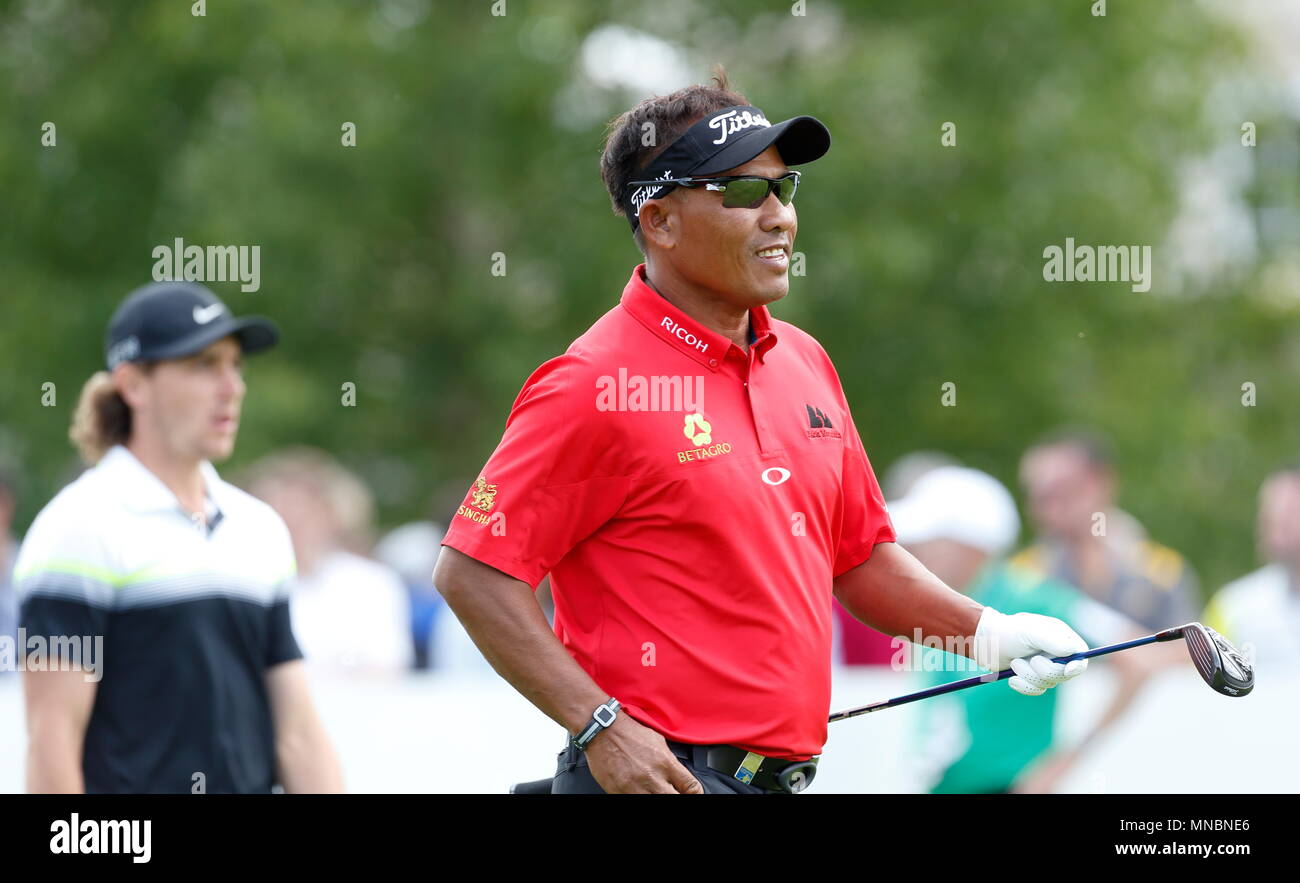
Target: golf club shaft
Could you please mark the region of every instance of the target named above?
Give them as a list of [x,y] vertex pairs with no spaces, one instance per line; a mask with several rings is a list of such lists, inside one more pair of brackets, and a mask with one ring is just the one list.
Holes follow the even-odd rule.
[[[1009,667],[995,675],[989,674],[979,675],[902,696],[831,714],[828,722],[834,722],[936,696],[1012,677],[1016,673]],[[1075,660],[1096,657],[1153,643],[1178,639],[1182,637],[1182,626],[1151,635],[1084,651],[1071,655],[1053,659],[1054,662],[1065,663]]]

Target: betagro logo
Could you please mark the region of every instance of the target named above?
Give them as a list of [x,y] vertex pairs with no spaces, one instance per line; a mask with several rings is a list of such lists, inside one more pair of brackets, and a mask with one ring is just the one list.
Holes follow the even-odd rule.
[[699,411],[686,415],[682,433],[698,447],[677,453],[678,462],[681,463],[708,458],[731,452],[732,446],[728,443],[712,443],[713,426]]

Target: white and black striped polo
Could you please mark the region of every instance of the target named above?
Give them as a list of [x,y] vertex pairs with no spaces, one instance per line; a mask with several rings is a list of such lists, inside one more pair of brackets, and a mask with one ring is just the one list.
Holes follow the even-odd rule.
[[265,675],[270,667],[302,657],[289,625],[288,582],[296,572],[291,542],[285,523],[268,505],[220,479],[210,463],[201,464],[207,491],[207,524],[190,517],[170,490],[123,446],[116,446],[94,467],[63,489],[39,514],[23,542],[15,572],[21,622],[28,636],[103,636],[100,680],[85,737],[84,770],[86,792],[187,792],[200,783],[206,792],[268,792],[274,784],[274,738]]

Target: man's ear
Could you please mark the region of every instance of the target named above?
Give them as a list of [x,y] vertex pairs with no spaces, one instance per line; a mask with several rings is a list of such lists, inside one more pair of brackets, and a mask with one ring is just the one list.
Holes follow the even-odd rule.
[[651,244],[660,249],[671,249],[675,243],[679,222],[676,213],[666,200],[662,198],[646,201],[639,214],[640,228],[647,247]]
[[146,378],[139,366],[129,362],[123,362],[115,367],[112,374],[113,382],[124,401],[133,409],[138,408],[142,402],[144,394],[142,388]]

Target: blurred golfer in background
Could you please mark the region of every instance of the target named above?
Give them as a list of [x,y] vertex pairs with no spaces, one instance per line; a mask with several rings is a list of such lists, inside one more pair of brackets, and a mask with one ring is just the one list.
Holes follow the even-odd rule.
[[1300,672],[1300,461],[1274,471],[1266,478],[1259,492],[1257,524],[1259,555],[1266,562],[1264,566],[1226,585],[1213,597],[1205,612],[1205,623],[1218,631],[1243,650],[1252,664],[1283,672]]
[[[1142,636],[1140,626],[1091,599],[1073,587],[1003,561],[1019,534],[1020,522],[1012,496],[996,479],[980,471],[957,466],[942,466],[921,476],[902,500],[889,504],[899,542],[942,581],[982,604],[1040,614],[1066,621],[1095,647]],[[1117,688],[1105,713],[1082,740],[1066,748],[1054,748],[1054,725],[1059,697],[1055,691],[1035,700],[1008,690],[977,688],[938,697],[923,703],[916,737],[933,793],[1047,792],[1053,790],[1089,745],[1127,709],[1147,677],[1163,663],[1180,659],[1182,652],[1161,654],[1161,648],[1146,656],[1115,654],[1107,658],[1107,664],[1118,676]],[[924,673],[928,687],[986,672],[966,658],[932,648],[904,645],[911,667]]]
[[210,291],[194,283],[153,283],[131,294],[112,317],[106,344],[107,370],[94,374],[82,391],[70,434],[90,468],[41,510],[22,544],[16,574],[22,625],[30,635],[82,638],[96,656],[94,677],[60,659],[59,670],[25,671],[29,792],[270,792],[278,782],[286,791],[338,791],[343,787],[338,762],[313,708],[290,623],[286,584],[296,570],[288,530],[270,507],[220,479],[209,461],[226,459],[233,452],[244,394],[243,355],[272,347],[279,333],[265,318],[236,319]]
[[1093,432],[1067,431],[1055,434],[1026,450],[1021,462],[1021,480],[1025,490],[1028,511],[1039,534],[1036,543],[1015,556],[1016,564],[1070,584],[1153,632],[1194,621],[1200,605],[1196,577],[1190,566],[1176,551],[1151,540],[1140,522],[1115,505],[1118,479],[1109,443]]

